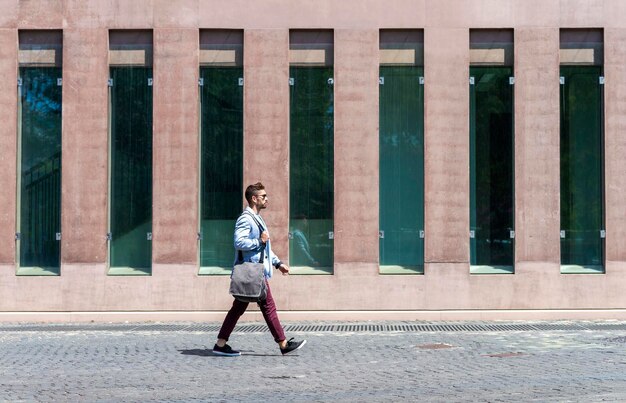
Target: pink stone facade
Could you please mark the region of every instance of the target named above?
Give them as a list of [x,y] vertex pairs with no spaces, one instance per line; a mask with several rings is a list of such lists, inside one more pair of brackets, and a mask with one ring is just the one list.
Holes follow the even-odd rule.
[[[333,275],[274,277],[271,287],[283,319],[493,319],[626,318],[626,3],[621,0],[284,0],[144,0],[113,2],[101,0],[0,0],[0,187],[0,321],[157,320],[221,320],[231,303],[227,276],[198,276],[198,222],[199,144],[198,105],[199,29],[239,29],[244,31],[244,183],[263,181],[272,195],[272,206],[264,215],[272,230],[274,249],[284,260],[288,258],[289,190],[289,29],[332,29],[334,34],[335,114],[335,259]],[[378,178],[378,81],[380,29],[424,29],[425,107],[425,266],[424,275],[380,275],[378,268]],[[604,33],[605,117],[606,274],[595,275],[560,275],[559,210],[559,28],[602,28]],[[508,28],[514,30],[515,68],[515,275],[469,275],[469,30],[477,28]],[[108,31],[112,29],[152,29],[154,41],[153,267],[151,276],[107,276],[108,102]],[[49,29],[63,30],[63,142],[61,275],[52,277],[17,276],[15,243],[17,183],[17,78],[18,30]],[[244,318],[260,320],[260,314],[254,310]]]

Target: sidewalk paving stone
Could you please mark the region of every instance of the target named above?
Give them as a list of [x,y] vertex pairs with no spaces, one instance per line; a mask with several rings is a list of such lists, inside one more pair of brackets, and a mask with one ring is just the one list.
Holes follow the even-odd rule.
[[[204,401],[365,401],[499,402],[520,401],[586,402],[591,401],[626,401],[626,330],[586,330],[585,322],[561,322],[545,329],[577,329],[573,330],[411,332],[379,330],[407,323],[375,322],[374,331],[313,331],[289,332],[287,336],[308,339],[307,345],[292,356],[282,356],[268,331],[258,324],[257,331],[234,332],[229,343],[244,354],[240,357],[218,357],[210,353],[216,337],[216,331],[197,331],[192,324],[145,324],[121,326],[83,325],[53,330],[56,325],[0,325],[0,401],[19,402],[41,401],[70,402],[166,401],[171,402]],[[351,329],[348,323],[326,323],[334,329]],[[291,324],[292,328],[306,328],[305,323]]]

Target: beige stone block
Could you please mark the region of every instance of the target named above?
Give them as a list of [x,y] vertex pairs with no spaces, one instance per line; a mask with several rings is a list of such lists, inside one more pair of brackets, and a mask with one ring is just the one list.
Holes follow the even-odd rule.
[[418,53],[415,49],[380,49],[380,65],[423,65],[423,56]]
[[154,78],[153,187],[153,262],[160,263],[197,264],[198,254],[197,230],[198,226],[198,194],[199,172],[198,149],[199,145],[198,124],[198,73],[199,67],[198,44],[198,29],[165,29],[157,28],[154,32]]
[[107,44],[108,34],[107,29],[65,29],[64,33],[63,86],[62,173],[62,226],[63,234],[61,249],[62,263],[106,263],[108,245],[105,237],[107,232],[108,152],[108,92],[107,83],[108,75]]
[[498,49],[470,49],[470,64],[475,65],[485,64],[490,65],[505,65],[506,61],[505,54],[505,49],[502,48]]
[[241,66],[243,62],[243,54],[234,49],[200,49],[200,64],[203,65],[226,66]]
[[109,66],[152,66],[152,53],[151,49],[129,49],[127,50],[109,50]]
[[594,65],[596,60],[595,55],[595,49],[560,49],[559,54],[561,64],[589,65]]
[[289,65],[294,65],[324,66],[333,64],[333,60],[332,49],[290,49],[289,54]]
[[3,190],[0,194],[0,240],[0,263],[15,264],[15,244],[14,240],[16,228],[16,198],[17,168],[16,164],[17,142],[17,106],[18,102],[17,93],[17,29],[0,29],[0,76],[5,77],[0,84],[0,119],[3,123],[0,127],[0,171],[4,174],[0,175],[0,186]]
[[53,66],[61,66],[62,52],[60,49],[20,49],[18,58],[20,66],[21,65]]

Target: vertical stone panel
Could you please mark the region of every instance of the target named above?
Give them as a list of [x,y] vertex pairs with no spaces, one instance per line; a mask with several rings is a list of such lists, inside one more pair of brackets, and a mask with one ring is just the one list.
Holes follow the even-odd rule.
[[447,29],[443,28],[426,28],[425,33],[425,208],[425,262],[469,263],[469,30],[464,28]]
[[335,126],[334,155],[335,227],[334,252],[335,262],[347,263],[360,262],[378,263],[378,249],[378,233],[379,219],[378,186],[379,182],[378,163],[378,84],[379,47],[377,30],[335,30],[334,36],[335,48],[334,84]]
[[0,125],[0,179],[0,224],[0,263],[6,263],[11,264],[15,263],[15,244],[14,240],[16,225],[16,212],[17,136],[17,107],[18,103],[17,90],[17,48],[18,44],[17,29],[0,29],[0,77],[4,77],[0,82]]
[[616,28],[604,30],[605,67],[605,199],[606,207],[605,218],[607,234],[606,243],[606,262],[626,262],[626,134],[626,28]]
[[198,113],[199,38],[197,29],[158,29],[154,29],[154,90],[153,119],[154,123],[153,140],[153,189],[154,193],[153,206],[153,262],[158,263],[177,263],[182,264],[197,263],[198,193],[199,164],[198,160],[199,146]]
[[[168,0],[152,0],[152,6],[154,14],[154,28],[188,28],[197,27],[199,3],[198,0],[178,0],[174,1]],[[225,6],[213,4],[203,6],[215,13],[217,9],[221,9]]]
[[0,0],[0,10],[3,10],[0,14],[0,28],[16,28],[17,24],[17,20],[19,4],[19,0]]
[[265,185],[269,198],[267,210],[263,211],[263,216],[269,227],[272,239],[272,249],[282,261],[288,262],[289,188],[289,87],[288,83],[289,73],[288,57],[289,33],[287,29],[262,30],[244,30],[244,190],[247,185],[260,181]]
[[23,29],[31,28],[38,29],[58,29],[63,27],[63,0],[50,0],[46,1],[34,0],[20,0],[18,6],[18,28]]
[[63,263],[102,263],[106,261],[107,247],[105,236],[107,231],[108,121],[108,95],[107,90],[108,68],[107,47],[108,33],[107,29],[65,29],[63,41],[63,80],[62,179],[62,240],[61,251]]
[[560,263],[560,240],[559,236],[560,222],[560,155],[559,151],[560,135],[559,78],[559,28],[522,28],[515,30],[515,179],[516,236],[515,243],[516,262],[541,262]]

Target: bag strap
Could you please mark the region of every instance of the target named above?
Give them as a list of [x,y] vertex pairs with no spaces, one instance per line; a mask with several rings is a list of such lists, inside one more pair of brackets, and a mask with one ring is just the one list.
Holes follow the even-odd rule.
[[[246,210],[242,213],[242,217],[245,214],[249,215],[257,225],[259,229],[260,234],[264,231],[263,227],[260,223],[256,218],[256,217]],[[263,243],[261,249],[261,257],[259,263],[264,263],[264,252],[266,245],[267,244]],[[243,254],[241,250],[239,250],[238,253],[238,260],[239,262],[243,262]]]

